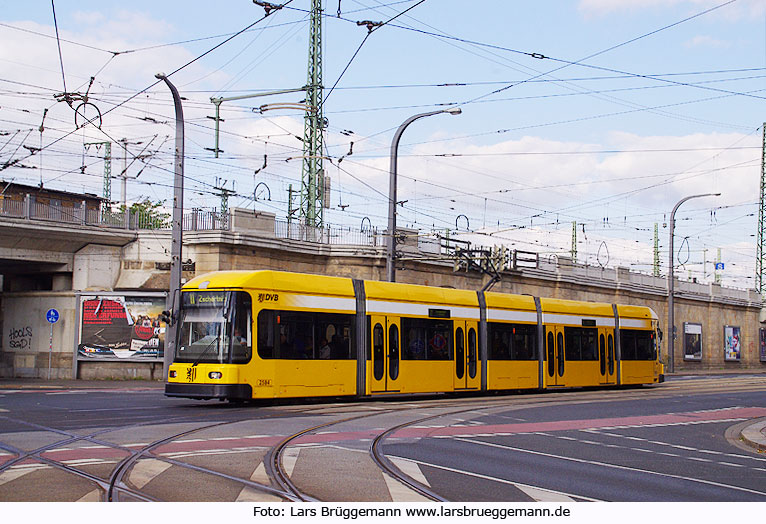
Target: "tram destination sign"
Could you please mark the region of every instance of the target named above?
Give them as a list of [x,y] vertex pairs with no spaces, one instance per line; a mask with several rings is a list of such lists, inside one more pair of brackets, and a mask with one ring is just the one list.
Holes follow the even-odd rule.
[[182,293],[184,307],[222,307],[225,303],[228,292],[222,291],[190,291]]

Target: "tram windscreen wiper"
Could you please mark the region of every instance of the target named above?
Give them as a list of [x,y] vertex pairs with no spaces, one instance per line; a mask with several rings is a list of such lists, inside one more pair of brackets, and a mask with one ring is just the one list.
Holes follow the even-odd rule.
[[203,357],[207,354],[208,350],[216,343],[218,342],[218,337],[214,337],[211,341],[205,348],[193,363],[191,367],[194,367],[198,365]]

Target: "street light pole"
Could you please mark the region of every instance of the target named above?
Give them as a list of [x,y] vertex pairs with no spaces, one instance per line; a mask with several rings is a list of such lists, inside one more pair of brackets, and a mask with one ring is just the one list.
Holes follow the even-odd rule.
[[171,91],[174,101],[176,120],[176,131],[174,169],[174,199],[172,219],[171,266],[169,294],[166,303],[170,321],[166,328],[163,362],[164,381],[167,381],[169,367],[172,362],[178,341],[181,303],[180,305],[180,294],[182,271],[182,229],[183,207],[184,157],[184,119],[180,96],[176,88],[163,73],[159,73],[154,76],[165,82]]
[[416,120],[427,117],[443,113],[457,115],[462,113],[461,108],[452,108],[418,114],[410,117],[401,124],[394,135],[392,142],[390,156],[389,200],[388,215],[387,250],[387,280],[390,282],[395,282],[395,260],[396,238],[396,215],[397,193],[397,173],[398,151],[399,142],[402,134],[409,125]]
[[675,214],[680,205],[691,199],[712,196],[720,196],[722,193],[699,194],[686,197],[677,202],[672,211],[670,216],[669,247],[668,293],[668,323],[667,330],[669,331],[668,335],[668,354],[669,358],[668,373],[674,373],[674,345],[675,337],[674,316],[674,240]]

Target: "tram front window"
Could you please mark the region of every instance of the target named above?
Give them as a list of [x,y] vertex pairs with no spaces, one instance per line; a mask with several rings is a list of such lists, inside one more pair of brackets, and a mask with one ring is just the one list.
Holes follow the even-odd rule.
[[210,292],[195,291],[183,293],[182,321],[175,362],[210,363],[245,362],[250,359],[252,344],[251,301],[248,294],[241,292]]

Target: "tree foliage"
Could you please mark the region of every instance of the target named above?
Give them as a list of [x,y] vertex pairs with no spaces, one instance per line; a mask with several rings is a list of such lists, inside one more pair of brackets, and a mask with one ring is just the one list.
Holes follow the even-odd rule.
[[[136,202],[130,205],[128,209],[131,217],[131,221],[134,221],[138,229],[166,229],[170,227],[170,214],[163,211],[165,200],[154,202],[146,198],[142,201]],[[121,210],[124,211],[124,206],[121,206]]]

